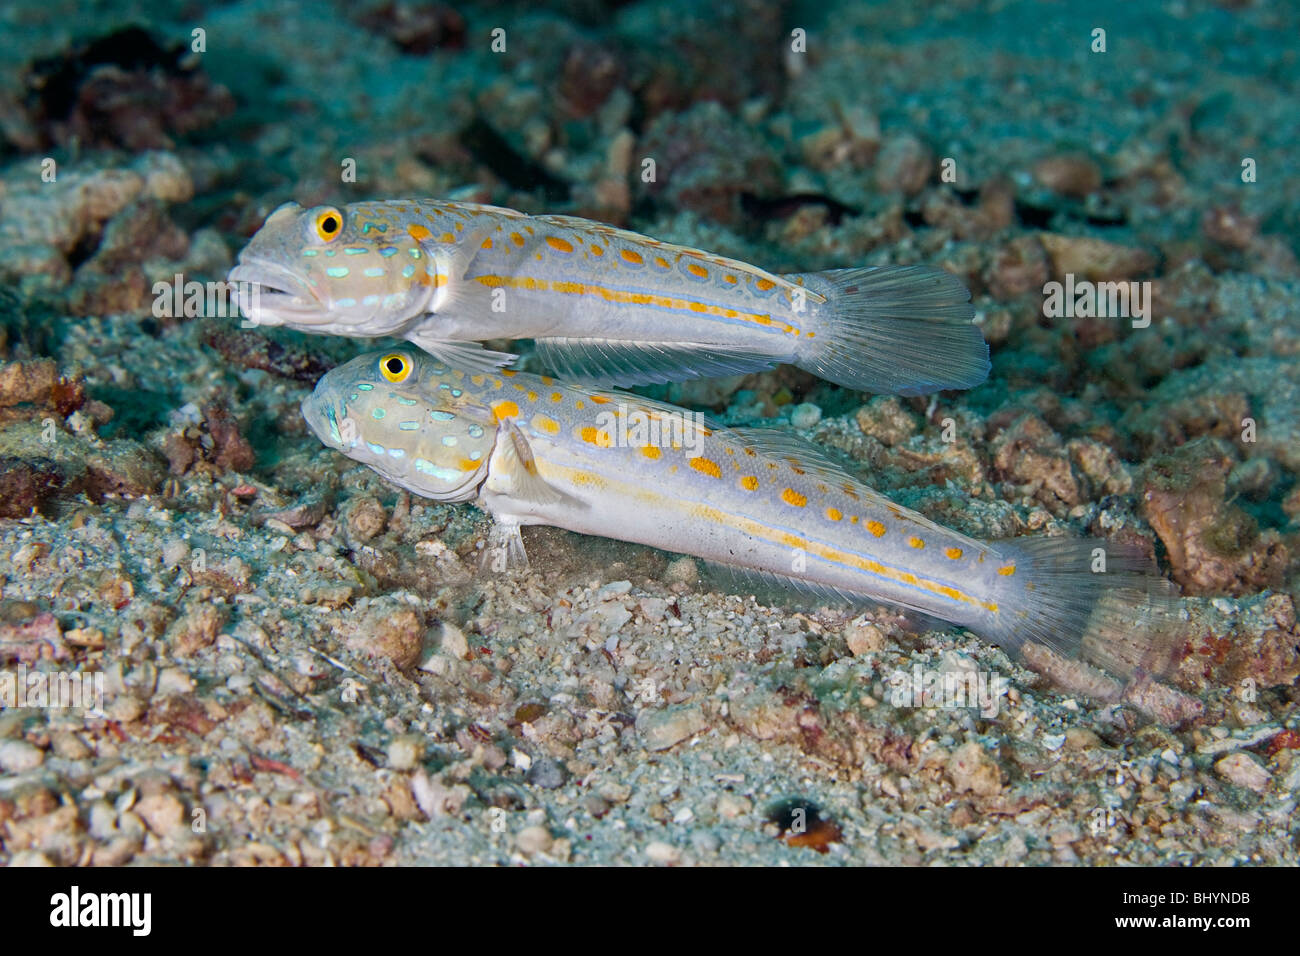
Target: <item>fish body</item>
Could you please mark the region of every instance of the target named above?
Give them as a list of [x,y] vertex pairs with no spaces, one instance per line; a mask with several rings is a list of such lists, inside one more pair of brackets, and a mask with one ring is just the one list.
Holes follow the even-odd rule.
[[742,262],[571,216],[530,216],[500,207],[424,199],[369,202],[305,209],[291,202],[277,209],[245,248],[229,279],[247,285],[241,307],[251,321],[320,333],[403,337],[455,367],[489,366],[511,361],[500,353],[473,354],[477,343],[489,339],[534,339],[543,366],[572,380],[629,385],[752,371],[788,362],[850,388],[904,394],[971,387],[988,376],[988,354],[964,285],[944,271],[918,266],[855,269],[779,276]]
[[[421,352],[402,350],[360,357],[327,373],[303,405],[305,419],[321,440],[419,495],[445,501],[473,501],[497,518],[493,544],[503,568],[524,558],[519,525],[544,524],[690,554],[746,574],[824,596],[894,603],[960,625],[1013,649],[1030,640],[1074,654],[1097,611],[1109,603],[1102,625],[1132,630],[1149,582],[1124,556],[1113,554],[1109,574],[1095,574],[1096,543],[1057,538],[988,542],[962,535],[896,504],[843,471],[812,444],[771,429],[726,429],[682,409],[623,393],[560,384],[553,379],[509,371],[456,370]],[[1141,666],[1154,670],[1149,649]]]

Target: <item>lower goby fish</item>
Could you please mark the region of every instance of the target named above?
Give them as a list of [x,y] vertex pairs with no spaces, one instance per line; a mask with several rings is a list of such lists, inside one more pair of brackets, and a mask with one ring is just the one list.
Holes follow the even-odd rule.
[[322,442],[420,496],[446,502],[472,501],[495,517],[487,561],[500,570],[526,562],[520,525],[543,524],[693,555],[749,576],[840,600],[890,602],[960,625],[1013,651],[1032,641],[1068,657],[1085,657],[1116,673],[1165,673],[1179,649],[1173,636],[1157,632],[1163,583],[1135,556],[1102,541],[1051,537],[982,541],[957,533],[895,503],[848,474],[813,444],[783,431],[725,428],[679,408],[623,393],[564,385],[550,378],[503,370],[458,370],[412,349],[359,356],[325,374],[301,407],[307,422]]
[[275,210],[241,253],[228,278],[238,285],[241,311],[254,323],[346,336],[405,338],[450,365],[467,368],[508,364],[513,357],[480,349],[484,339],[534,339],[542,367],[572,380],[628,385],[732,374],[792,364],[845,387],[882,393],[919,394],[972,387],[987,378],[989,356],[965,286],[946,271],[923,266],[896,266],[774,276],[749,264],[572,216],[530,216],[502,207],[423,199],[367,202],[307,208],[289,202]]

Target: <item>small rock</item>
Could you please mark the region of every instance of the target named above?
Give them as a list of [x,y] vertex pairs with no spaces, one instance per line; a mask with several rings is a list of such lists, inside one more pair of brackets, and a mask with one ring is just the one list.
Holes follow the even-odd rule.
[[717,800],[716,809],[718,816],[725,820],[731,820],[751,814],[753,807],[752,801],[745,797],[724,792]]
[[1065,746],[1067,750],[1076,751],[1083,751],[1103,746],[1100,737],[1093,731],[1087,728],[1077,727],[1070,727],[1065,733]]
[[1000,773],[997,765],[978,743],[970,742],[957,748],[950,757],[946,766],[946,771],[958,793],[969,791],[981,796],[997,794],[1001,789]]
[[791,410],[790,422],[793,427],[804,429],[813,427],[819,422],[822,416],[822,410],[818,405],[810,403],[801,403]]
[[145,823],[153,833],[162,836],[179,827],[183,822],[185,813],[183,804],[174,794],[164,792],[143,797],[134,806],[134,811]]
[[934,162],[932,152],[913,134],[905,134],[888,137],[879,151],[875,171],[875,183],[882,192],[901,192],[908,197],[917,194],[925,187],[933,170]]
[[563,785],[567,777],[567,771],[561,761],[548,757],[541,757],[533,761],[526,775],[526,779],[529,784],[544,789],[556,789]]
[[665,581],[670,584],[694,585],[698,580],[698,568],[695,561],[691,557],[682,556],[670,562],[665,571]]
[[530,856],[547,852],[552,846],[554,841],[548,830],[543,826],[529,826],[516,833],[515,842],[520,851]]
[[422,758],[424,750],[424,740],[420,735],[408,734],[396,737],[390,741],[387,750],[387,763],[390,768],[400,771],[406,771],[414,769]]
[[1102,173],[1100,167],[1088,156],[1076,152],[1046,157],[1035,164],[1033,171],[1034,178],[1043,186],[1059,194],[1076,198],[1083,198],[1099,189],[1102,183]]
[[661,710],[645,709],[637,715],[636,726],[648,750],[657,751],[666,750],[704,730],[707,725],[703,712],[698,705],[684,705]]
[[464,661],[469,655],[469,644],[466,636],[460,628],[449,622],[443,621],[441,625],[440,648],[443,653]]
[[876,625],[868,623],[861,623],[850,626],[846,633],[846,642],[849,650],[855,657],[881,650],[885,644],[884,635]]
[[23,740],[7,740],[0,744],[0,769],[12,774],[24,773],[40,767],[44,761],[44,751]]
[[1265,790],[1269,785],[1271,778],[1269,771],[1250,755],[1240,752],[1236,752],[1226,755],[1214,764],[1215,771],[1233,784],[1258,792]]
[[366,496],[355,500],[348,514],[347,520],[349,529],[360,541],[368,541],[382,533],[387,523],[387,514],[382,504],[373,496]]
[[652,862],[663,865],[671,865],[677,863],[680,859],[680,852],[676,847],[661,841],[653,841],[646,846],[645,851],[647,858]]

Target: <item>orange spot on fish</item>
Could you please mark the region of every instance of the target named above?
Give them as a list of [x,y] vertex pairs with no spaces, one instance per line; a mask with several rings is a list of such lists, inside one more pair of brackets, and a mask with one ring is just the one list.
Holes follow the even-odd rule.
[[511,240],[518,246],[521,247],[526,243],[524,238],[519,232],[513,232],[510,236]]
[[705,474],[711,477],[720,479],[721,473],[718,464],[710,459],[702,457],[695,457],[688,460],[691,467],[700,473]]
[[745,476],[739,481],[743,489],[750,491],[754,491],[758,489],[759,485],[758,479],[754,476]]
[[923,540],[916,536],[912,536],[907,540],[910,547],[917,549],[921,549],[925,547],[925,544]]
[[407,227],[408,234],[414,239],[418,241],[423,241],[429,239],[431,235],[430,231],[424,226],[417,224],[412,224]]
[[708,277],[708,270],[704,267],[696,263],[691,263],[687,265],[687,271],[698,277]]
[[545,241],[549,246],[557,251],[564,253],[572,253],[574,248],[573,245],[565,240],[552,236],[548,236]]
[[1010,576],[1015,574],[1016,570],[1016,566],[1013,564],[1004,566],[998,569],[997,573],[1001,576]]
[[757,288],[762,291],[767,291],[775,287],[775,283],[770,280],[763,278],[759,278],[755,283]]
[[643,264],[643,260],[642,256],[634,251],[627,249],[621,250],[621,257],[627,262],[638,265]]
[[651,445],[646,445],[641,448],[642,454],[649,459],[654,460],[658,460],[661,456],[661,452],[658,447]]
[[560,429],[559,423],[547,416],[538,414],[533,417],[531,424],[539,430],[551,435],[555,435],[559,433]]
[[833,507],[826,508],[826,515],[829,520],[836,521],[842,520],[843,515],[839,510]]
[[589,247],[592,254],[596,256],[603,256],[604,250],[598,245],[593,244]]
[[512,401],[506,400],[495,404],[491,407],[498,420],[517,417],[520,413],[517,404]]
[[960,559],[963,555],[962,549],[954,547],[945,548],[945,554],[949,559],[956,560]]
[[583,441],[598,447],[606,448],[611,446],[612,442],[609,435],[606,431],[589,426],[585,426],[579,430],[579,435]]
[[806,506],[806,497],[793,489],[787,487],[782,493],[781,497],[787,503],[793,506],[802,507]]
[[866,525],[871,534],[877,537],[882,537],[886,531],[885,527],[882,523],[872,520],[874,521],[868,521]]

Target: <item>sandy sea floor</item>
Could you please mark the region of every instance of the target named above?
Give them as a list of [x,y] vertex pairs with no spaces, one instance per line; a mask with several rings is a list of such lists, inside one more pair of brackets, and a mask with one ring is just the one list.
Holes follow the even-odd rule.
[[[1296,9],[1266,2],[1036,3],[799,4],[724,0],[707,15],[667,0],[601,5],[232,2],[181,5],[171,20],[129,1],[88,13],[69,0],[6,5],[0,56],[0,691],[33,674],[102,674],[103,713],[47,705],[0,709],[0,864],[40,864],[1297,864],[1300,670],[1300,301]],[[297,409],[319,374],[369,345],[240,326],[238,317],[158,315],[156,281],[217,281],[275,205],[424,194],[586,216],[787,272],[892,262],[942,264],[969,284],[994,359],[991,380],[971,392],[907,399],[850,393],[794,369],[647,390],[736,424],[780,423],[836,451],[864,481],[944,525],[984,538],[1043,532],[1110,537],[1146,548],[1180,589],[1191,645],[1176,675],[1107,700],[1094,675],[1015,659],[968,633],[884,609],[848,609],[741,590],[686,557],[550,529],[525,530],[532,570],[504,576],[478,570],[489,519],[473,508],[421,502],[318,444]],[[1044,284],[1066,277],[1142,283],[1151,316],[1044,316]],[[900,696],[899,675],[1005,688],[989,707]]]

